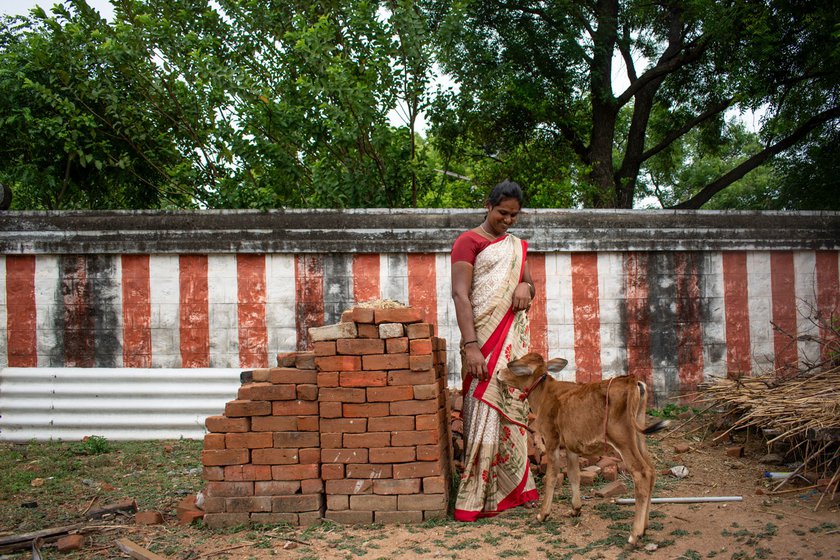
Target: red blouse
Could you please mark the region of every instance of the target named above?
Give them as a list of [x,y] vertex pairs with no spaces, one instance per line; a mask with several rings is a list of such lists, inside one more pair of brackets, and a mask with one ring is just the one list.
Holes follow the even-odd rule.
[[477,255],[488,246],[504,237],[491,241],[481,235],[471,230],[468,230],[460,235],[453,244],[451,251],[451,263],[462,262],[467,262],[474,266]]

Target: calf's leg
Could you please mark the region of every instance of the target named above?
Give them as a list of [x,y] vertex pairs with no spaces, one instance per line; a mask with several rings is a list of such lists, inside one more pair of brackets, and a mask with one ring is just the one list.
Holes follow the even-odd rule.
[[632,475],[634,483],[635,507],[635,514],[630,536],[628,540],[629,544],[636,546],[647,528],[651,498],[655,477],[655,473],[648,457],[644,455],[635,447],[631,449],[623,450],[621,454]]
[[546,520],[550,516],[559,469],[559,450],[556,446],[552,447],[547,447],[547,468],[545,477],[544,496],[540,509],[537,515],[537,520],[541,522]]
[[569,515],[575,517],[579,516],[581,511],[582,503],[580,492],[580,480],[579,457],[577,454],[567,449],[566,452],[568,460],[567,472],[569,477],[569,481],[572,493],[571,502],[572,509]]

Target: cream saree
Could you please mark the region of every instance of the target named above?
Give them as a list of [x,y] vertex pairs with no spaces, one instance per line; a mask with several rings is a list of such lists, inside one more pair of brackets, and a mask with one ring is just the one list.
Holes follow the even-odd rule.
[[518,390],[504,386],[498,379],[498,373],[509,362],[528,353],[529,339],[528,319],[525,312],[513,313],[511,309],[514,290],[522,278],[528,243],[511,235],[507,235],[491,244],[479,253],[474,264],[471,298],[477,338],[491,377],[483,383],[464,374],[464,404],[463,408],[465,443],[464,471],[461,478],[455,506],[455,520],[472,521],[539,498],[528,466],[526,429],[529,405],[521,398]]

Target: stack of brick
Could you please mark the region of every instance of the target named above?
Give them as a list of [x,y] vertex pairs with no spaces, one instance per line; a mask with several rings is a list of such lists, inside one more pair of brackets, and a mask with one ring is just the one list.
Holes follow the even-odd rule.
[[423,322],[422,312],[413,308],[369,308],[357,307],[345,313],[338,324],[310,329],[318,375],[321,448],[321,475],[325,484],[327,518],[341,523],[416,522],[447,515],[451,452],[446,396],[445,341],[433,336],[433,325]]
[[288,353],[278,357],[280,367],[243,372],[237,399],[226,403],[224,415],[207,417],[205,424],[209,433],[205,437],[202,459],[206,481],[205,522],[209,527],[224,527],[242,524],[283,522],[298,525],[308,525],[318,522],[323,514],[323,483],[320,477],[320,455],[317,372],[313,353]]

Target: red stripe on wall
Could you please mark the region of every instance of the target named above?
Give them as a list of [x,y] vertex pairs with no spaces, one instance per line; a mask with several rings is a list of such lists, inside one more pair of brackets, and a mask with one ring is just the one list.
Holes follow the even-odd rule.
[[535,288],[535,297],[528,312],[530,321],[530,351],[539,353],[546,359],[551,359],[548,355],[548,345],[546,305],[546,282],[545,255],[541,253],[530,253],[527,258],[531,275]]
[[122,279],[123,337],[123,357],[124,367],[147,368],[151,367],[152,363],[151,330],[151,305],[149,255],[121,255]]
[[363,302],[380,299],[380,254],[355,254],[353,257],[353,284],[354,298],[356,302]]
[[179,261],[180,297],[180,347],[182,362],[182,367],[209,367],[209,312],[208,259],[206,255],[181,255]]
[[36,309],[35,294],[35,256],[29,256],[7,255],[6,260],[6,304],[7,316],[6,320],[8,363],[9,367],[37,367]]
[[700,300],[699,271],[699,261],[703,256],[697,253],[677,252],[675,256],[676,290],[676,312],[677,360],[681,392],[693,392],[703,380],[703,361],[702,318]]
[[[624,253],[625,291],[626,339],[628,366],[628,373],[647,384],[651,395],[653,392],[653,384],[650,329],[651,321],[648,284],[649,253]],[[653,398],[649,398],[649,402],[653,403]]]
[[268,338],[266,322],[266,270],[265,255],[241,254],[236,256],[237,264],[239,343],[240,367],[268,367]]
[[727,356],[727,373],[729,377],[736,377],[740,374],[748,374],[752,371],[748,295],[747,258],[745,251],[733,251],[722,254],[723,272],[725,317]]
[[430,323],[436,327],[437,323],[437,292],[436,269],[436,259],[435,254],[409,254],[407,260],[408,288],[409,306],[420,309],[425,313],[425,322]]
[[295,258],[295,269],[297,293],[297,312],[296,316],[297,350],[305,350],[311,347],[309,340],[308,327],[322,326],[324,322],[324,275],[323,256],[315,254],[297,254]]
[[600,322],[597,253],[572,253],[571,258],[572,286],[572,299],[575,335],[576,381],[581,382],[589,382],[601,380],[600,339]]
[[94,334],[95,330],[93,310],[91,306],[86,266],[86,257],[81,255],[62,257],[62,275],[61,282],[64,310],[64,355],[65,367],[93,367],[95,363],[95,343]]
[[797,368],[798,357],[796,341],[787,334],[795,336],[797,331],[796,314],[796,303],[793,252],[771,252],[771,278],[772,320],[775,326],[774,333],[774,350],[775,358],[774,367],[782,374],[794,373]]
[[821,359],[826,360],[831,356],[840,352],[840,340],[837,336],[840,319],[840,273],[838,269],[838,251],[816,251],[816,288],[817,304],[819,315],[820,337],[824,342],[821,348]]

